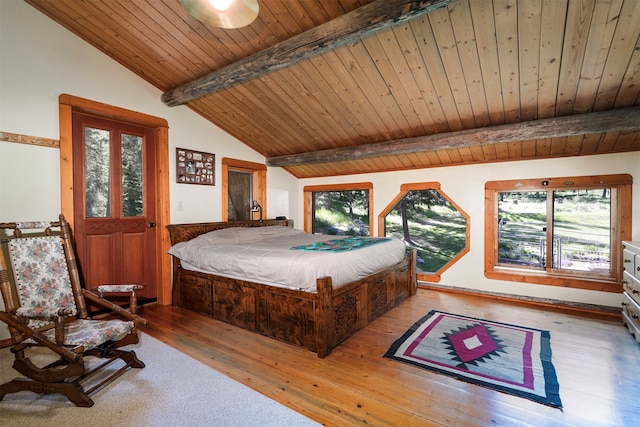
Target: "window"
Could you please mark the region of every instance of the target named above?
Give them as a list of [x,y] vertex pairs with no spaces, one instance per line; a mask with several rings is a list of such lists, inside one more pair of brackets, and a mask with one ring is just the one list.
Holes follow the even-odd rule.
[[262,210],[261,214],[267,212],[266,207],[266,165],[257,163],[227,158],[222,158],[222,221],[229,221],[257,219],[259,217],[253,218],[254,212],[250,211],[253,200],[257,201]]
[[311,186],[304,187],[305,215],[304,230],[315,234],[340,235],[351,235],[366,236],[370,235],[370,226],[372,222],[372,208],[373,204],[371,191],[372,183],[354,183],[354,184]]
[[379,216],[380,235],[401,237],[409,246],[417,249],[416,271],[418,279],[422,281],[439,282],[441,274],[469,251],[469,216],[463,211],[445,194],[441,191],[439,183],[402,184],[400,193]]
[[[89,218],[130,217],[139,217],[144,215],[144,196],[143,173],[144,169],[143,150],[144,134],[142,130],[140,135],[129,134],[118,128],[110,129],[103,129],[85,125],[84,130],[84,137],[83,141],[84,153],[85,216]],[[122,176],[119,188],[114,181],[111,173],[114,169],[112,165],[112,133],[119,136],[120,166],[116,169]],[[121,213],[112,213],[112,194],[121,194],[121,201],[117,206],[121,206]]]
[[616,292],[620,291],[620,255],[621,241],[631,237],[631,190],[632,178],[628,175],[598,176],[575,177],[488,182],[485,187],[486,214],[485,225],[485,275],[490,278]]

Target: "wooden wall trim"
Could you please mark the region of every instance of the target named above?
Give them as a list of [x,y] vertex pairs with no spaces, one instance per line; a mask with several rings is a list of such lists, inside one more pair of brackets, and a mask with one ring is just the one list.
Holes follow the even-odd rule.
[[540,307],[553,308],[561,310],[571,310],[581,312],[596,314],[621,318],[621,311],[619,307],[614,307],[594,304],[574,302],[552,299],[524,296],[471,289],[423,282],[419,282],[418,287],[420,289],[430,290],[442,292],[454,293],[471,295],[498,300],[499,301],[509,303],[518,303],[536,306]]
[[243,160],[225,157],[221,159],[221,163],[230,167],[233,169],[246,169],[251,171],[256,170],[262,170],[266,171],[267,167],[265,164]]
[[0,132],[0,141],[7,142],[26,144],[34,145],[52,148],[60,148],[60,141],[58,140],[33,136],[19,134],[1,131]]
[[170,237],[166,226],[171,224],[170,211],[170,186],[169,157],[169,141],[168,126],[158,126],[155,128],[156,136],[156,209],[156,217],[158,237],[156,241],[156,263],[158,270],[158,279],[157,300],[160,305],[167,305],[172,303],[172,261],[171,257],[167,252],[171,246],[170,241]]
[[303,189],[304,192],[318,192],[327,191],[358,190],[373,189],[373,182],[360,182],[358,183],[334,184],[317,185],[305,186]]
[[59,97],[59,104],[63,104],[72,106],[74,112],[80,112],[85,114],[134,124],[152,128],[164,127],[168,127],[168,122],[164,119],[150,115],[98,102],[67,94],[61,94]]

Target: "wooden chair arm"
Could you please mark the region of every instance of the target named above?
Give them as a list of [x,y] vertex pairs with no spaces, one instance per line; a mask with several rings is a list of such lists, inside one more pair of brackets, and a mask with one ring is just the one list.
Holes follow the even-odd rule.
[[147,325],[147,320],[137,315],[133,312],[125,309],[107,300],[92,290],[82,289],[83,294],[85,298],[101,306],[109,309],[127,319],[134,321],[135,325]]
[[[71,349],[58,345],[50,340],[42,333],[30,328],[22,322],[22,318],[10,314],[6,312],[0,311],[0,321],[2,321],[11,327],[22,333],[24,337],[32,338],[41,345],[47,347],[69,361],[74,362],[80,360],[84,351],[84,346],[78,346],[72,349]],[[59,316],[58,319],[62,319]]]
[[72,310],[67,308],[55,309],[38,309],[31,307],[19,307],[13,311],[15,311],[15,316],[32,320],[37,320],[54,321],[61,317],[67,317],[72,315]]
[[[30,329],[28,326],[28,320],[37,320],[49,322],[53,322],[55,326],[55,342],[57,346],[62,346],[65,340],[65,318],[70,317],[74,315],[71,309],[67,308],[52,309],[48,308],[22,307],[18,307],[12,313],[15,317],[16,322]],[[36,340],[36,338],[32,333],[27,334]]]
[[104,298],[104,294],[115,293],[130,293],[130,312],[135,314],[137,309],[137,298],[136,291],[144,288],[144,285],[140,284],[104,284],[95,287],[91,290],[97,292],[99,296]]
[[96,291],[100,294],[109,293],[122,293],[135,292],[136,290],[140,290],[144,288],[144,285],[138,284],[105,284],[94,287],[92,290]]

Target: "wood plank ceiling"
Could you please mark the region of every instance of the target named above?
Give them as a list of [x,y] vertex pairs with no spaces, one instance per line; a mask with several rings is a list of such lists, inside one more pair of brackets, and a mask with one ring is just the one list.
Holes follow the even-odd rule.
[[[438,8],[319,54],[312,55],[278,69],[256,71],[253,78],[243,79],[185,104],[194,111],[268,158],[266,163],[282,167],[300,178],[531,159],[640,151],[640,0],[460,0],[409,2],[381,0],[391,4],[444,4]],[[188,14],[177,0],[94,0],[25,1],[167,94],[185,84],[271,48],[340,17],[342,30],[357,22],[357,13],[349,13],[375,2],[368,0],[261,0],[259,18],[246,28],[227,30],[206,26]],[[599,121],[611,124],[606,130],[591,124]],[[510,138],[500,138],[495,132],[509,132]]]

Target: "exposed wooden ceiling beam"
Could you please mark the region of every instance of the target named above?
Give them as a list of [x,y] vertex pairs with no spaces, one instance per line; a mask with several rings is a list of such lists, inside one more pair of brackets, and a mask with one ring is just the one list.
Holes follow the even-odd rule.
[[631,108],[551,118],[532,121],[452,132],[355,146],[271,157],[266,159],[266,165],[279,167],[353,160],[390,155],[396,155],[447,149],[469,147],[490,143],[522,141],[534,139],[560,137],[616,131],[620,131],[640,129],[640,107]]
[[169,106],[177,106],[231,86],[248,79],[259,77],[269,72],[289,66],[299,61],[360,39],[399,23],[448,5],[457,0],[425,0],[421,1],[383,0],[376,0],[339,17],[239,61],[221,68],[191,82],[165,92],[162,96],[162,101]]

